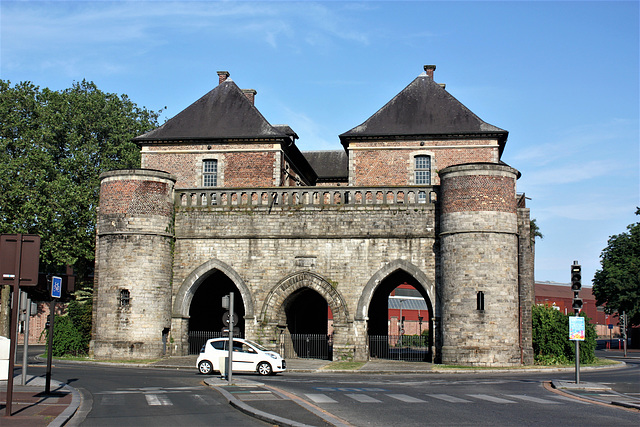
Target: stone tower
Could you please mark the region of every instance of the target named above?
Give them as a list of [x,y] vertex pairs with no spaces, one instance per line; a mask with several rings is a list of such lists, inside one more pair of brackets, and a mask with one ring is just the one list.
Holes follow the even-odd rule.
[[447,167],[440,171],[441,187],[441,213],[440,224],[442,280],[442,363],[484,366],[520,365],[518,275],[518,223],[515,187],[519,172],[505,164],[474,163]]
[[147,358],[158,357],[163,354],[171,324],[171,291],[173,228],[173,194],[175,179],[169,173],[151,170],[121,170],[103,173],[101,177],[100,202],[97,225],[96,264],[94,291],[93,333],[92,350],[95,358],[123,358],[129,356]]

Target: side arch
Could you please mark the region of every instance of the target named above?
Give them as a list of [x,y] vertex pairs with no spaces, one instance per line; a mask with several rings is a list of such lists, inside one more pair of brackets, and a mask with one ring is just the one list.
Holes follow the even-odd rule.
[[382,281],[396,271],[401,270],[409,274],[416,280],[431,302],[434,308],[438,306],[435,298],[435,287],[421,270],[411,263],[402,259],[398,259],[388,263],[374,274],[366,284],[358,301],[357,310],[355,317],[355,321],[365,321],[368,316],[369,305],[373,297],[375,290]]
[[245,318],[252,318],[255,316],[254,311],[254,305],[252,295],[249,289],[236,271],[228,265],[223,262],[216,259],[212,259],[195,268],[183,282],[174,300],[172,317],[188,318],[190,306],[194,295],[198,288],[208,276],[217,270],[222,272],[235,284],[241,295],[245,310]]
[[284,308],[284,303],[289,296],[297,290],[306,287],[318,292],[327,302],[333,313],[334,324],[347,324],[349,317],[347,304],[342,296],[331,284],[331,283],[319,275],[306,271],[291,274],[278,283],[269,293],[266,298],[261,313],[260,320],[264,323],[275,323],[279,325],[286,325],[286,316]]

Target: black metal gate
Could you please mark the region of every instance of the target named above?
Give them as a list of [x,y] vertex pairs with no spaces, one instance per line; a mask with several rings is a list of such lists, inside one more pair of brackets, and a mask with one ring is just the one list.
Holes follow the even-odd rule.
[[320,334],[285,334],[281,334],[280,343],[280,350],[285,359],[298,358],[315,359],[328,360],[332,360],[333,346],[332,335]]
[[369,336],[369,350],[371,358],[410,361],[430,361],[429,347],[428,336],[422,335],[383,335],[381,336]]
[[[224,334],[220,331],[189,331],[188,335],[189,349],[189,355],[199,354],[200,351],[208,339],[221,337],[229,335]],[[243,338],[243,334],[237,335],[234,334],[234,337]]]

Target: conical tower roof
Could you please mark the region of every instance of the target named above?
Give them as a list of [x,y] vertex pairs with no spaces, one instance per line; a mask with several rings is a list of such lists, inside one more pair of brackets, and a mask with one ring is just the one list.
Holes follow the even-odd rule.
[[227,79],[161,126],[149,132],[134,138],[133,142],[142,143],[164,142],[186,140],[211,140],[269,138],[288,138],[286,134],[270,125],[267,121],[239,87],[231,79]]
[[393,138],[404,138],[402,137],[433,139],[438,138],[457,138],[498,137],[501,152],[508,135],[506,131],[483,121],[424,72],[396,96],[362,124],[340,135],[341,142],[346,146],[349,140],[386,137]]

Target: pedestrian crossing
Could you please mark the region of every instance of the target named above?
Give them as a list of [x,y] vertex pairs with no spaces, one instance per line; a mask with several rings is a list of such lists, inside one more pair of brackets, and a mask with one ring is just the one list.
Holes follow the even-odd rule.
[[[458,395],[440,394],[424,394],[413,396],[405,394],[387,393],[376,393],[373,395],[365,393],[356,393],[342,392],[329,395],[324,393],[308,393],[303,395],[309,400],[316,404],[336,404],[354,402],[365,404],[374,403],[383,403],[393,401],[398,401],[410,404],[427,404],[441,402],[442,401],[455,404],[489,403],[509,405],[521,403],[547,405],[555,405],[577,401],[560,395],[551,394],[543,398],[524,394],[462,394]],[[585,402],[578,402],[582,404],[589,404]]]
[[202,406],[220,405],[220,401],[215,400],[211,395],[200,393],[206,389],[199,387],[180,387],[170,388],[149,387],[145,388],[137,388],[123,389],[98,393],[98,403],[103,406],[120,406],[129,405],[132,399],[145,399],[147,406],[178,406],[186,403],[185,400],[189,400],[191,404]]

